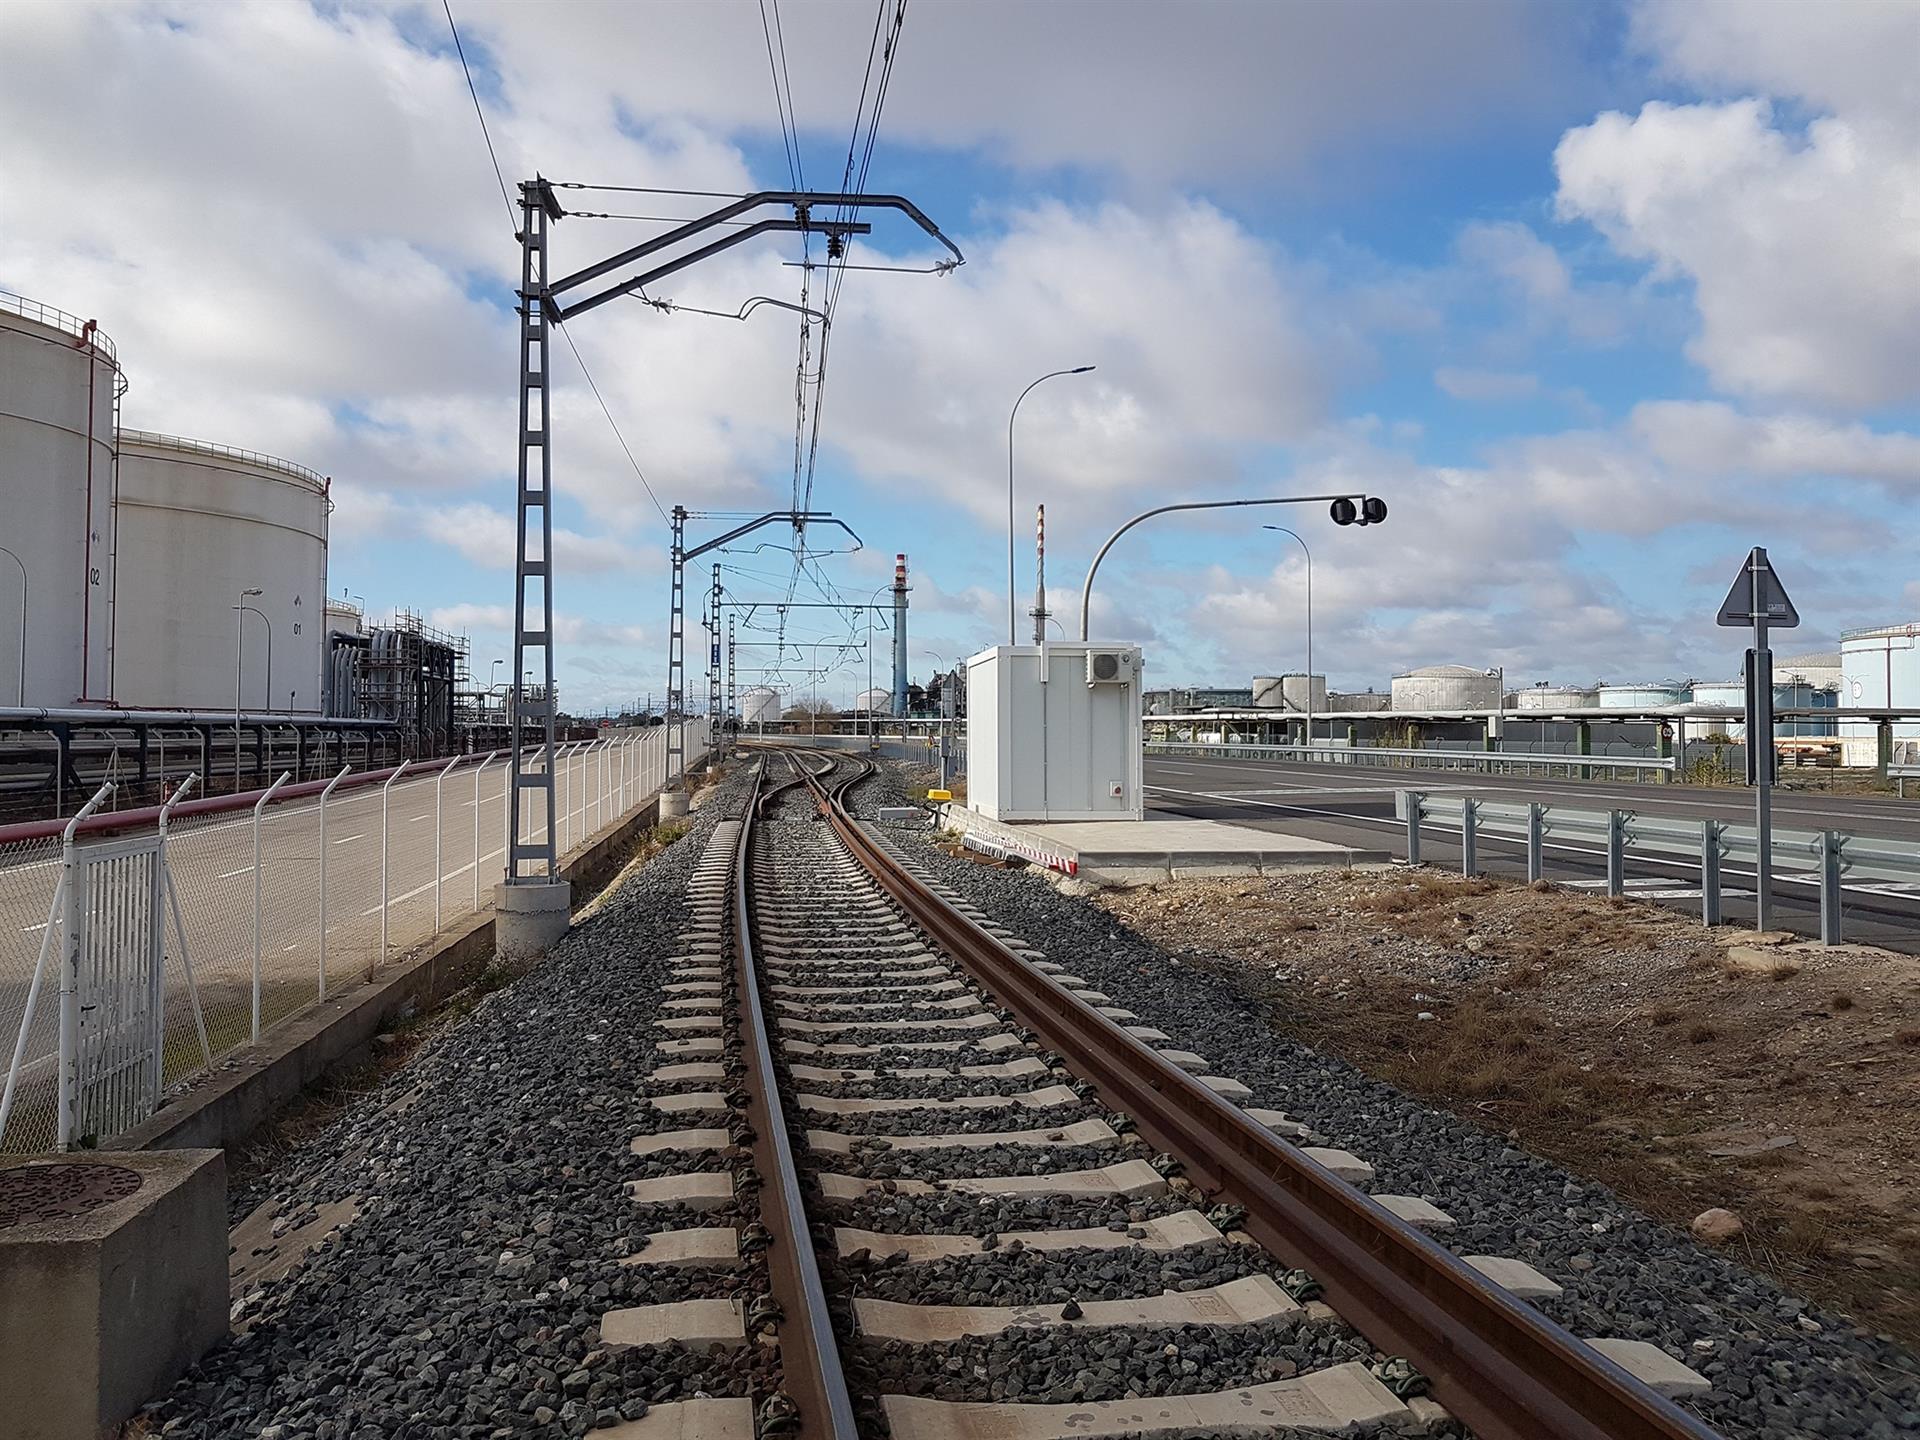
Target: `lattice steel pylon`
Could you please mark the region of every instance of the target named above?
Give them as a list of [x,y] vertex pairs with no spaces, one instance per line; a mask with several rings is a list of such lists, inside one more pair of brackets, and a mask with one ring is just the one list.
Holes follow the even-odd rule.
[[709,657],[708,746],[710,752],[717,752],[720,743],[721,667],[720,612],[722,589],[720,578],[720,566],[717,562],[712,565],[712,575],[708,606],[710,642]]
[[[511,753],[509,837],[505,873],[506,884],[547,884],[557,877],[554,789],[554,700],[550,419],[549,316],[547,309],[547,225],[563,213],[549,183],[538,177],[521,185],[523,266],[518,309],[521,325],[514,659],[514,707],[509,717]],[[538,791],[544,799],[537,839],[525,839],[524,801],[528,791]],[[529,652],[537,650],[544,680],[535,698],[525,686]],[[536,769],[526,751],[535,741],[536,726],[542,753]],[[530,581],[539,581],[537,602],[530,598]]]
[[684,506],[675,505],[672,511],[672,536],[670,598],[669,653],[666,710],[663,719],[667,728],[666,775],[669,782],[684,774],[684,560],[685,522],[689,515]]
[[725,724],[732,727],[738,717],[736,685],[735,624],[736,615],[729,613],[727,628]]

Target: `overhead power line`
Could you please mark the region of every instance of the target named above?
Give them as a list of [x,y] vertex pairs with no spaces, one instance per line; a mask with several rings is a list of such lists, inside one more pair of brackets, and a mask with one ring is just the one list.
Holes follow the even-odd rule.
[[609,425],[647,495],[664,521],[671,524],[671,520],[652,488],[627,443],[576,345],[565,326],[556,327],[566,341]]
[[510,228],[518,233],[519,223],[488,129],[470,69],[464,55],[464,50],[450,6],[450,0],[442,0],[458,56],[463,70],[486,147],[496,178],[502,199],[509,216]]

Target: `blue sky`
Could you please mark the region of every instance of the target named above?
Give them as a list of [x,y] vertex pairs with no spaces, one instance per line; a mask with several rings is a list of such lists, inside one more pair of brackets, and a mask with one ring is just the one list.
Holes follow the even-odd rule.
[[[1358,689],[1414,663],[1504,665],[1511,679],[1569,682],[1733,673],[1741,640],[1709,619],[1745,548],[1768,545],[1807,622],[1783,649],[1821,649],[1845,628],[1920,616],[1912,496],[1920,471],[1920,94],[1906,58],[1920,50],[1920,6],[1528,3],[1111,5],[911,0],[868,184],[911,196],[969,255],[954,276],[850,273],[836,317],[813,495],[863,536],[862,552],[824,557],[795,593],[864,595],[912,556],[914,673],[1005,637],[1005,416],[1034,375],[1082,363],[1099,369],[1037,389],[1019,418],[1019,609],[1030,605],[1032,503],[1049,504],[1052,602],[1068,623],[1091,551],[1129,513],[1176,500],[1368,488],[1393,507],[1386,527],[1336,531],[1319,508],[1160,523],[1130,535],[1100,572],[1096,632],[1146,645],[1151,682],[1236,684],[1303,663],[1305,572],[1296,545],[1257,523],[1290,524],[1314,546],[1315,667]],[[509,650],[515,246],[439,5],[9,5],[0,32],[25,78],[0,99],[0,285],[102,320],[130,370],[125,423],[283,454],[336,478],[331,587],[471,633],[476,673]],[[509,185],[520,175],[725,191],[785,186],[789,173],[756,3],[534,6],[454,5]],[[769,309],[740,324],[621,302],[576,321],[573,336],[660,503],[734,512],[782,507],[793,483],[795,317]],[[562,344],[555,359],[561,686],[584,709],[664,689],[667,531]],[[815,188],[837,188],[876,10],[866,0],[781,0],[800,156]],[[671,279],[656,294],[727,311],[753,293],[798,298],[797,243],[762,241]],[[572,218],[555,228],[557,265],[579,265],[663,227]],[[783,594],[789,554],[723,556],[738,600]],[[701,199],[566,191],[570,207],[691,216]],[[927,248],[910,226],[882,219],[858,256],[919,263]],[[840,704],[866,683],[857,653],[820,684]],[[813,611],[788,627],[805,644],[849,629]],[[780,678],[806,692],[808,663],[789,659]]]

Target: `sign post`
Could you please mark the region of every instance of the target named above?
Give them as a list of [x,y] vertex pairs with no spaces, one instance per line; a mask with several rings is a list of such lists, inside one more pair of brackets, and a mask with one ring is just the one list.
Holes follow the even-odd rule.
[[1715,623],[1725,627],[1752,627],[1754,641],[1745,658],[1745,705],[1747,777],[1756,792],[1756,931],[1770,929],[1772,906],[1771,790],[1778,773],[1773,732],[1773,667],[1768,641],[1768,626],[1798,627],[1800,616],[1769,563],[1764,547],[1754,547],[1720,608]]

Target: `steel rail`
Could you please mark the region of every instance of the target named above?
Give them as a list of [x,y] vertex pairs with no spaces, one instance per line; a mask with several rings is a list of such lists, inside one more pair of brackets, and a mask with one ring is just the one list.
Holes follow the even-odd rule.
[[1716,1432],[1469,1267],[1363,1193],[1330,1174],[1065,988],[1054,983],[957,911],[863,831],[846,810],[845,794],[874,768],[853,756],[859,768],[829,785],[810,781],[823,814],[853,857],[927,935],[1099,1094],[1106,1105],[1131,1117],[1149,1141],[1178,1159],[1201,1189],[1243,1206],[1248,1233],[1277,1256],[1312,1273],[1342,1317],[1376,1346],[1404,1357],[1430,1381],[1433,1394],[1481,1440],[1715,1440]]
[[784,1392],[795,1408],[795,1440],[858,1440],[858,1432],[812,1238],[773,1059],[771,1032],[762,1003],[752,939],[752,844],[766,766],[757,767],[734,857],[731,907],[734,973],[746,1067],[743,1085],[754,1168],[761,1185],[760,1221],[771,1237],[767,1258],[771,1294],[780,1308],[777,1329]]

